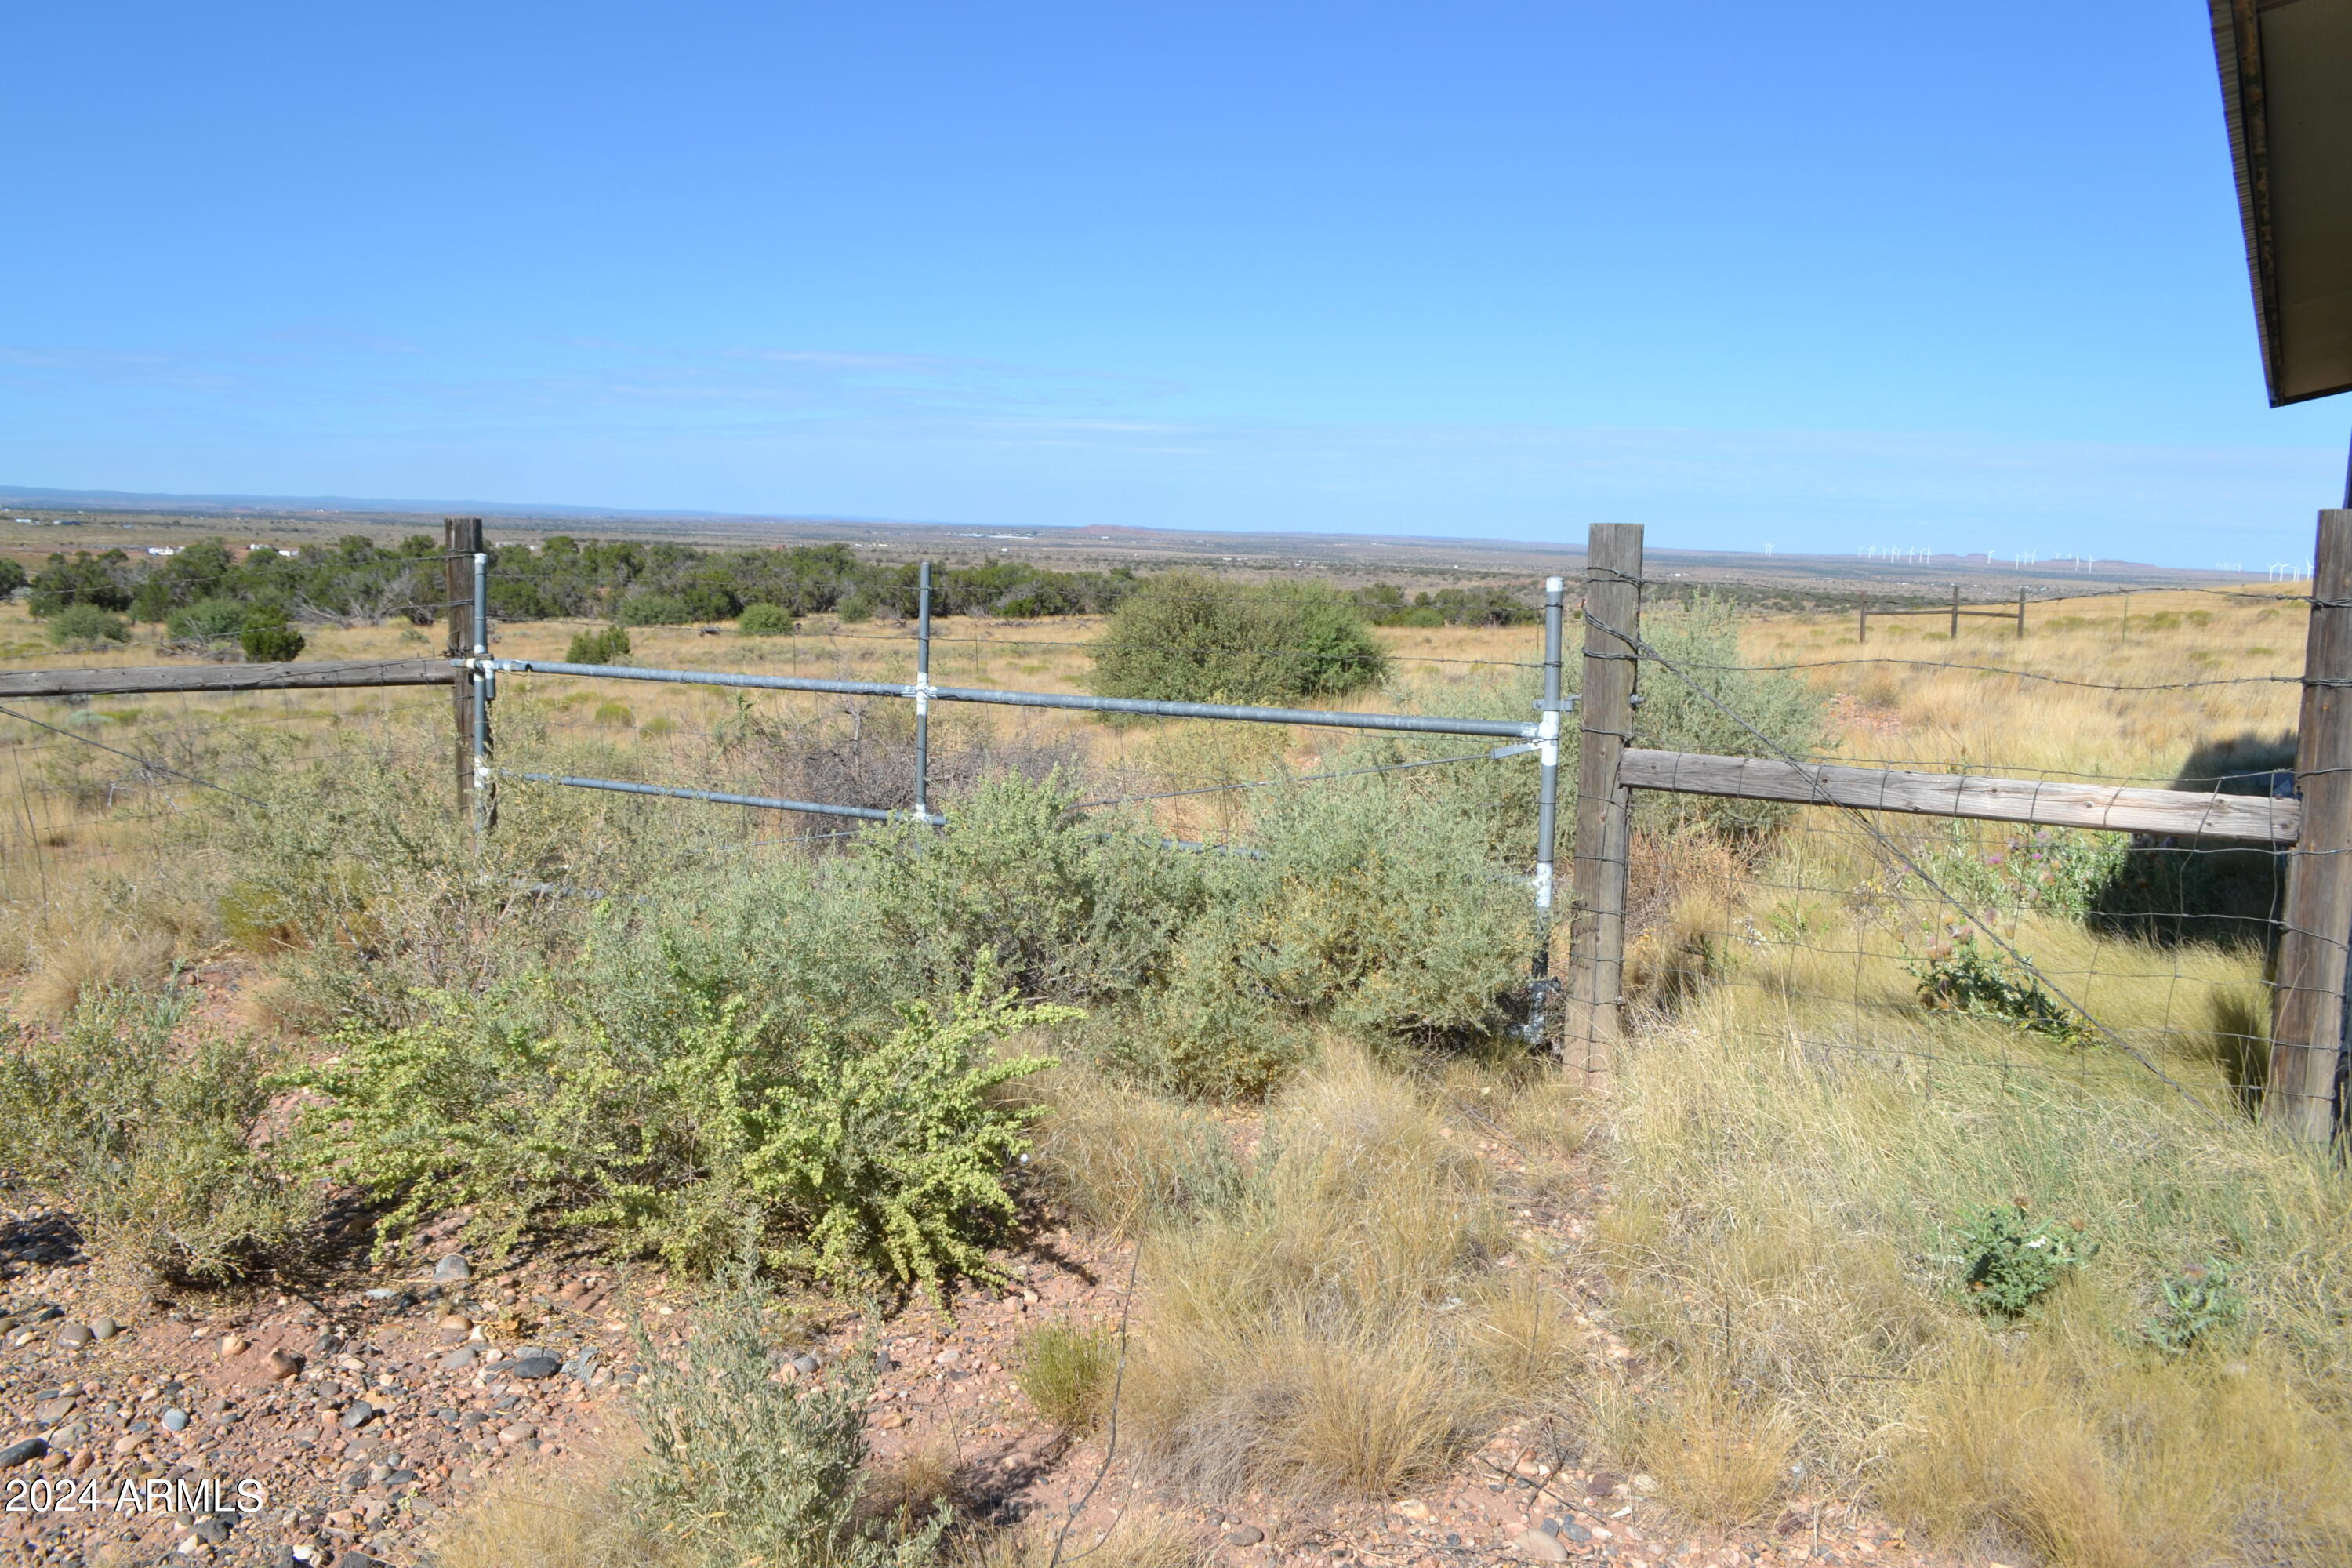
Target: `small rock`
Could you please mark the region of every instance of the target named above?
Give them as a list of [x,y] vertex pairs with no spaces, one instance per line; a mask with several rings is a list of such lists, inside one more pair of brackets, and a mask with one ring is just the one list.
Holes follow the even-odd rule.
[[1606,1471],[1595,1473],[1588,1481],[1586,1489],[1588,1495],[1594,1498],[1607,1498],[1614,1495],[1617,1488],[1624,1484],[1625,1478],[1621,1475]]
[[230,1333],[221,1340],[219,1347],[220,1354],[223,1359],[229,1359],[240,1354],[249,1347],[249,1342],[239,1334]]
[[390,1287],[376,1287],[368,1289],[362,1293],[366,1300],[376,1302],[386,1302],[397,1300],[404,1296],[404,1292]]
[[1243,1547],[1257,1544],[1265,1540],[1265,1532],[1255,1525],[1242,1524],[1229,1530],[1223,1538],[1227,1544]]
[[1568,1540],[1578,1542],[1588,1542],[1593,1538],[1592,1531],[1571,1520],[1563,1521],[1556,1533]]
[[176,1407],[165,1410],[161,1419],[162,1424],[166,1430],[175,1433],[184,1431],[189,1422],[189,1416],[186,1411]]
[[561,1370],[562,1363],[556,1357],[544,1354],[537,1354],[519,1359],[508,1368],[509,1374],[519,1379],[532,1380],[544,1379]]
[[340,1424],[345,1430],[357,1430],[366,1426],[377,1414],[374,1406],[364,1399],[353,1401],[341,1415]]
[[433,1273],[434,1281],[437,1284],[461,1283],[471,1279],[470,1265],[463,1253],[451,1253],[442,1258],[436,1263]]
[[951,1347],[940,1352],[933,1359],[935,1364],[943,1368],[953,1368],[961,1363],[962,1357],[961,1350]]
[[793,1359],[791,1364],[794,1371],[803,1375],[813,1374],[820,1369],[822,1363],[818,1357],[810,1353],[804,1353]]
[[303,1357],[280,1348],[272,1348],[266,1359],[267,1369],[272,1381],[288,1381],[299,1377],[304,1366]]
[[110,1316],[101,1316],[93,1321],[89,1326],[94,1340],[102,1342],[110,1340],[121,1331],[120,1325]]
[[452,1312],[445,1315],[438,1320],[437,1330],[443,1342],[456,1344],[467,1339],[473,1326],[471,1321],[463,1314]]
[[1638,1473],[1631,1478],[1632,1486],[1635,1493],[1645,1497],[1654,1495],[1657,1489],[1657,1482],[1647,1474]]
[[21,1440],[0,1450],[0,1469],[10,1468],[26,1462],[42,1458],[49,1451],[49,1446],[46,1438],[37,1436]]
[[93,1332],[88,1325],[73,1323],[61,1328],[57,1331],[56,1342],[62,1348],[76,1349],[88,1345],[93,1340]]
[[514,1423],[499,1433],[498,1441],[503,1445],[515,1445],[530,1440],[537,1435],[537,1427],[530,1423]]
[[1520,1556],[1531,1561],[1562,1563],[1570,1561],[1570,1552],[1558,1539],[1539,1530],[1529,1530],[1517,1538],[1512,1545]]
[[478,1359],[478,1350],[473,1345],[464,1345],[451,1352],[441,1359],[440,1367],[446,1372],[459,1371],[472,1366]]
[[1427,1522],[1433,1517],[1432,1511],[1426,1504],[1419,1500],[1408,1499],[1393,1504],[1394,1511],[1405,1519],[1417,1522]]
[[68,1396],[59,1396],[42,1401],[36,1407],[34,1413],[36,1420],[45,1426],[50,1426],[63,1420],[75,1407],[75,1400]]
[[218,1515],[210,1515],[196,1521],[194,1529],[197,1538],[207,1544],[217,1545],[227,1541],[230,1531],[230,1522]]

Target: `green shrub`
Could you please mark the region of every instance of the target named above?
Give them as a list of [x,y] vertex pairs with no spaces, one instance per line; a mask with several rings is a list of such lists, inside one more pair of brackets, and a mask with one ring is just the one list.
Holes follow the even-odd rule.
[[944,1020],[908,1005],[889,1031],[843,1026],[817,998],[770,994],[763,1005],[728,987],[740,976],[698,966],[678,943],[662,942],[667,976],[646,995],[630,995],[630,952],[593,953],[564,973],[549,973],[511,1006],[450,996],[437,1019],[403,1029],[347,1029],[337,1059],[287,1074],[285,1081],[324,1096],[299,1122],[306,1163],[357,1184],[390,1209],[380,1230],[386,1247],[425,1216],[466,1207],[477,1237],[502,1247],[533,1227],[588,1227],[680,1268],[706,1271],[742,1258],[835,1280],[880,1278],[936,1287],[947,1274],[990,1275],[984,1242],[1014,1211],[1003,1176],[1027,1145],[1028,1111],[996,1104],[992,1089],[1049,1064],[1037,1058],[990,1060],[991,1040],[1076,1016],[1001,998],[984,973]]
[[625,662],[632,650],[627,630],[622,626],[612,626],[594,631],[576,634],[571,639],[563,663],[610,665]]
[[2008,833],[1993,847],[1980,848],[1971,825],[1955,821],[1948,825],[1946,844],[1927,858],[1923,868],[1946,893],[1971,908],[2009,911],[2039,910],[2083,920],[2094,913],[2103,889],[2109,886],[2129,854],[2130,843],[2125,836],[2087,830],[2042,828]]
[[1076,795],[1057,775],[1037,784],[1016,776],[989,780],[956,806],[944,831],[900,825],[860,836],[849,871],[859,919],[872,920],[874,937],[918,979],[918,994],[963,990],[980,973],[994,973],[1025,995],[1088,1005],[1136,994],[1163,976],[1177,933],[1211,897],[1202,858],[1168,853],[1152,835],[1108,829],[1073,812]]
[[1043,1326],[1026,1336],[1020,1349],[1019,1384],[1041,1416],[1066,1431],[1081,1431],[1095,1421],[1108,1395],[1117,1357],[1111,1339],[1100,1327],[1077,1328],[1057,1323]]
[[247,614],[247,622],[240,637],[241,649],[249,662],[291,662],[300,656],[307,640],[289,624],[283,611],[274,606],[257,606]]
[[614,617],[621,625],[645,626],[689,625],[698,619],[693,607],[682,597],[667,594],[635,593],[622,599]]
[[623,1490],[646,1532],[670,1544],[687,1563],[718,1568],[927,1568],[943,1556],[941,1538],[950,1519],[944,1505],[929,1520],[905,1528],[865,1507],[866,1400],[874,1384],[869,1356],[850,1356],[835,1363],[818,1388],[777,1382],[762,1327],[764,1298],[741,1287],[697,1312],[693,1334],[679,1352],[664,1353],[640,1331],[637,1356],[647,1378],[635,1398],[649,1458]]
[[2232,1271],[2221,1262],[2209,1258],[2202,1266],[2191,1266],[2159,1283],[2160,1304],[2154,1316],[2144,1324],[2141,1331],[2148,1342],[2168,1354],[2180,1355],[2221,1331],[2236,1327],[2245,1320],[2248,1302],[2237,1287]]
[[790,635],[797,629],[797,622],[791,613],[780,605],[762,603],[747,605],[737,621],[739,634],[750,637],[775,637]]
[[18,1029],[12,1050],[0,1055],[0,1164],[56,1195],[72,1211],[102,1263],[194,1284],[220,1284],[248,1277],[286,1259],[317,1213],[310,1194],[272,1172],[251,1145],[267,1104],[264,1053],[248,1042],[207,1038],[182,1047],[172,1037],[185,1011],[182,1000],[110,990],[86,993],[60,1030]]
[[173,639],[213,641],[237,638],[248,623],[248,607],[232,599],[208,598],[170,612],[165,618],[166,634]]
[[108,642],[128,642],[131,627],[122,617],[88,602],[71,604],[56,613],[48,626],[49,639],[62,647]]
[[1119,604],[1093,649],[1093,688],[1102,695],[1164,700],[1264,704],[1344,696],[1379,684],[1388,675],[1388,657],[1369,628],[1362,610],[1337,592],[1316,585],[1233,584],[1198,574],[1171,573],[1154,578]]
[[1979,946],[1975,931],[1963,928],[1948,932],[1948,940],[1928,949],[1923,958],[1906,964],[1918,981],[1917,996],[1929,1010],[1955,1012],[1996,1018],[2064,1043],[2083,1043],[2093,1035],[2087,1020],[2050,994],[2031,973],[2006,955]]
[[1969,1306],[1988,1315],[2013,1320],[2025,1313],[2069,1272],[2091,1256],[2092,1249],[2082,1241],[2080,1226],[2031,1218],[2022,1203],[1987,1210],[1961,1231],[1967,1266],[1962,1287]]

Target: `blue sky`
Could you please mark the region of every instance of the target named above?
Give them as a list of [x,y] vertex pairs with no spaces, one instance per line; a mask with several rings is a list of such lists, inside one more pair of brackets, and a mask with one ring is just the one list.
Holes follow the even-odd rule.
[[18,7],[0,152],[0,483],[138,490],[411,497],[936,520],[1579,538],[1591,521],[1643,521],[1661,546],[2076,552],[2191,565],[2303,558],[2315,509],[2339,500],[2349,406],[2265,407],[2203,6],[2193,4],[1604,7],[1587,4],[1220,5],[91,6]]

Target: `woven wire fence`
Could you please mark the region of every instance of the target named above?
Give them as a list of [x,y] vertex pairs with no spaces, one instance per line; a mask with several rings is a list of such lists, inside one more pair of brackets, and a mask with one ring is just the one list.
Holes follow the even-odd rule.
[[[2280,934],[2288,848],[2267,843],[1916,816],[1824,805],[1776,805],[1638,790],[1633,815],[1626,938],[1626,996],[1638,1026],[1685,1021],[1773,1044],[1801,1067],[1828,1073],[1865,1062],[1925,1093],[2024,1080],[2079,1089],[2125,1080],[2186,1096],[2219,1115],[2252,1109],[2265,1088],[2270,976]],[[2284,586],[2098,594],[2030,604],[2024,636],[2003,625],[1874,625],[1864,645],[1851,616],[1798,616],[1748,623],[1736,665],[1677,660],[1643,638],[1642,690],[1687,694],[1738,738],[1740,753],[1792,762],[2289,799],[2307,594]],[[1822,730],[1801,737],[1772,725],[1755,695],[1773,683],[1802,682],[1822,703]]]

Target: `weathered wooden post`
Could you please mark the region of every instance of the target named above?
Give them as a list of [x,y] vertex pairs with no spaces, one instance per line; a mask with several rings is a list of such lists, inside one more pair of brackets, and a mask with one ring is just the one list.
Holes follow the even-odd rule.
[[1866,594],[1858,595],[1858,645],[1866,644],[1868,613]]
[[1951,588],[1951,597],[1948,637],[1952,642],[1957,643],[1959,631],[1960,615],[1960,587],[1956,582]]
[[1580,1066],[1589,1083],[1612,1073],[1622,1029],[1623,923],[1627,891],[1631,792],[1621,782],[1621,758],[1630,741],[1638,669],[1638,652],[1627,638],[1638,637],[1644,531],[1640,525],[1596,524],[1590,531],[1585,577],[1585,634],[1579,721],[1578,788],[1570,934],[1569,1002],[1562,1049],[1566,1063]]
[[[483,521],[479,518],[445,518],[446,603],[447,610],[447,657],[454,661],[472,657],[474,637],[475,556],[483,550]],[[458,815],[463,821],[473,822],[475,808],[475,697],[471,671],[461,671],[452,686],[455,731],[455,758]]]
[[2290,854],[2273,1002],[2269,1076],[2262,1101],[2263,1120],[2297,1139],[2321,1142],[2332,1137],[2338,1124],[2337,1068],[2343,1047],[2347,952],[2352,952],[2352,510],[2321,510],[2294,771],[2302,808],[2300,835]]
[[2025,590],[2020,589],[2016,619],[2016,636],[2021,640],[2024,637],[2026,627],[2026,612],[2027,595]]

